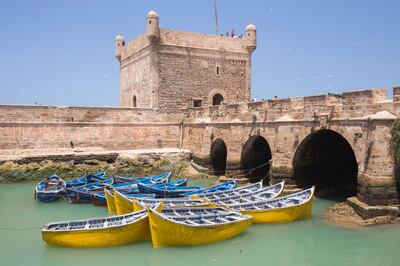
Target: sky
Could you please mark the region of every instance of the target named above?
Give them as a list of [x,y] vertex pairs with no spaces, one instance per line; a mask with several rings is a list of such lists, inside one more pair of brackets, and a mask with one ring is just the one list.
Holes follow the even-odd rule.
[[[153,8],[159,15],[161,28],[215,34],[214,0],[191,1],[187,0],[106,1],[96,0],[37,0],[33,1],[11,0],[0,0],[0,104],[33,104],[75,106],[119,106],[119,64],[114,55],[114,39],[117,34],[122,34],[128,42],[145,31],[146,13]],[[399,0],[254,0],[217,0],[220,33],[233,30],[241,34],[248,23],[254,23],[257,28],[257,47],[252,58],[252,98],[259,100],[265,98],[303,96],[372,88],[388,88],[389,97],[394,86],[400,86],[400,22],[398,15],[400,8]]]

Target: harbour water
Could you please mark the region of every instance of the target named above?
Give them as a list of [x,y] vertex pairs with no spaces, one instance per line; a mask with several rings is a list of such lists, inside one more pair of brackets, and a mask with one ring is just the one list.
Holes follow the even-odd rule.
[[322,216],[325,210],[335,203],[327,200],[315,199],[312,219],[285,224],[267,225],[253,225],[243,234],[231,240],[210,245],[193,247],[170,247],[155,249],[151,247],[151,242],[147,242],[111,248],[87,249],[78,249],[50,246],[42,242],[40,227],[47,222],[108,215],[105,207],[96,207],[90,204],[70,204],[66,201],[51,203],[41,203],[33,199],[34,184],[9,184],[0,186],[0,265],[4,266],[31,265],[94,265],[98,266],[107,265],[188,265],[192,266],[199,265],[329,265],[400,265],[399,249],[400,245],[400,225],[387,225],[364,228],[344,228],[326,223]]

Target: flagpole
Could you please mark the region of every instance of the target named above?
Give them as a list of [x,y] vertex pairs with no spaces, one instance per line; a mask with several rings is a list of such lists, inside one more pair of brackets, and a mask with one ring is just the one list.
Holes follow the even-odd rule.
[[218,21],[217,8],[217,4],[216,0],[214,0],[215,14],[216,29],[216,35],[219,35],[218,30]]

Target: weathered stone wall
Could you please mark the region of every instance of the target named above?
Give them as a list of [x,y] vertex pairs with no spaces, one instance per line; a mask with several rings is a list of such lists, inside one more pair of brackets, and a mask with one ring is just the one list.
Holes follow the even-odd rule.
[[[121,60],[120,67],[120,105],[126,107],[143,107],[152,108],[152,101],[151,86],[152,78],[151,74],[153,66],[151,63],[151,48],[149,47]],[[133,106],[133,97],[136,96],[136,106]]]
[[202,106],[212,105],[212,96],[218,93],[222,95],[226,103],[244,102],[250,100],[250,86],[251,54],[255,47],[253,41],[243,38],[236,38],[170,30],[160,30],[160,38],[153,42],[149,41],[143,33],[132,41],[119,48],[121,69],[121,97],[120,104],[125,107],[132,106],[133,99],[136,95],[137,107],[149,107],[167,112],[175,112],[180,109],[193,106],[193,100],[202,100]]
[[0,123],[0,149],[44,149],[59,148],[100,147],[106,149],[116,150],[127,149],[148,148],[179,147],[179,124],[173,123],[83,123],[57,122],[55,123]]
[[35,122],[44,122],[48,123],[65,122],[96,122],[105,123],[134,122],[178,122],[183,115],[179,113],[168,114],[157,112],[150,108],[131,108],[109,107],[72,107],[52,106],[30,105],[0,105],[0,122],[8,122],[12,123],[17,122],[26,122],[30,123]]
[[216,51],[198,51],[195,49],[159,47],[159,74],[162,81],[159,90],[159,109],[165,111],[173,111],[177,109],[191,107],[193,106],[193,99],[202,100],[202,105],[212,105],[212,97],[217,93],[221,94],[226,102],[242,102],[246,101],[246,68],[247,58],[233,55],[227,56],[224,52]]
[[66,148],[71,146],[71,142],[74,147],[101,147],[107,149],[123,149],[169,147],[177,147],[179,143],[179,122],[182,116],[178,113],[172,114],[163,114],[150,109],[142,108],[96,107],[66,107],[44,106],[0,105],[0,149]]

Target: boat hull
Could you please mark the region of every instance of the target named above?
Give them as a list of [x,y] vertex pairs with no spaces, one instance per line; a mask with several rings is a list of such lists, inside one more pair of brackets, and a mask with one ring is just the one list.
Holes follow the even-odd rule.
[[100,206],[107,207],[107,203],[105,195],[100,195],[96,194],[93,196],[92,203],[96,206]]
[[251,225],[253,219],[248,219],[232,223],[202,227],[195,227],[173,222],[164,218],[158,214],[151,210],[148,210],[149,221],[150,225],[151,236],[153,247],[157,248],[165,246],[189,246],[209,244],[229,239],[238,235]]
[[118,192],[114,191],[114,198],[115,210],[117,215],[125,214],[133,212],[134,210],[133,202],[126,198]]
[[47,244],[71,247],[80,248],[106,247],[111,246],[116,246],[149,240],[151,239],[148,217],[147,215],[133,223],[118,227],[92,230],[63,231],[59,232],[43,231],[42,234],[43,239]]
[[311,217],[312,213],[312,205],[313,201],[312,199],[301,205],[275,209],[263,210],[241,210],[240,212],[243,214],[249,215],[253,217],[253,223],[263,224],[266,223],[281,223],[294,221],[299,220],[307,219]]
[[78,190],[67,189],[67,197],[69,202],[72,203],[91,203],[93,199],[93,194],[92,192],[76,191]]
[[103,191],[105,192],[105,196],[107,204],[108,212],[111,213],[116,213],[115,203],[114,199],[114,195],[110,194],[112,193],[110,192],[106,189]]
[[36,199],[42,202],[49,202],[59,200],[63,197],[65,193],[60,192],[54,193],[39,192],[35,194]]

